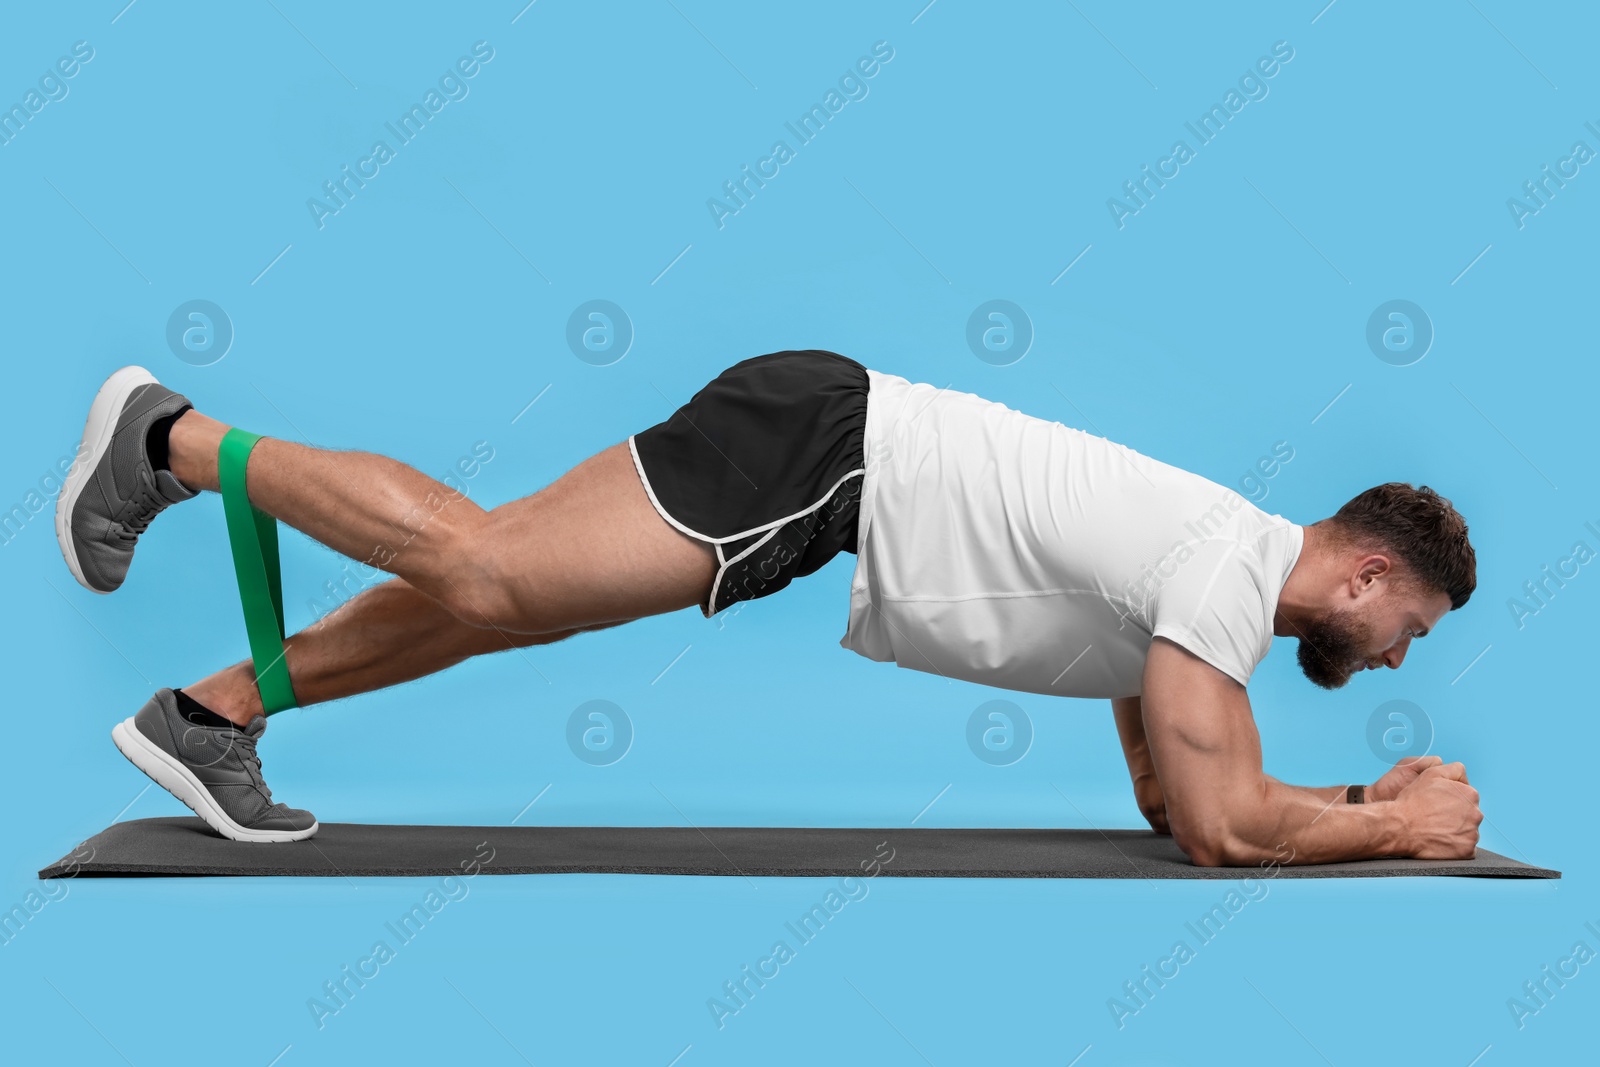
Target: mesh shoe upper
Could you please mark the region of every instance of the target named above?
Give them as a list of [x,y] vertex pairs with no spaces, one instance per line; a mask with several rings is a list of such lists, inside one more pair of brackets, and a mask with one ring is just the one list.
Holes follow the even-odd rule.
[[162,689],[134,717],[134,725],[144,737],[184,764],[231,819],[244,828],[260,830],[301,830],[316,821],[310,812],[275,802],[261,775],[261,762],[255,744],[266,728],[266,717],[258,715],[244,728],[203,724],[184,719],[172,690]]
[[79,564],[90,583],[105,592],[118,588],[126,577],[136,542],[155,516],[167,507],[198,495],[180,484],[169,471],[154,469],[145,448],[150,428],[157,420],[180,413],[191,406],[185,397],[154,382],[141,387],[131,394],[119,415],[111,446],[105,451],[72,509],[71,530]]

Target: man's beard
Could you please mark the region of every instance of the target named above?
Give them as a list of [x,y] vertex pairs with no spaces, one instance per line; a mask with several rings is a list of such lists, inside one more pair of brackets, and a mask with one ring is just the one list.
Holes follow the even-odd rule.
[[1316,618],[1302,629],[1297,654],[1298,661],[1304,675],[1315,685],[1331,690],[1343,687],[1370,656],[1372,627],[1351,610],[1339,610]]

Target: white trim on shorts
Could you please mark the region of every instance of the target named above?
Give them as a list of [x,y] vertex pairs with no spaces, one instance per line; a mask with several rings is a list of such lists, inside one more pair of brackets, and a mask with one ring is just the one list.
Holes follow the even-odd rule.
[[[688,527],[669,514],[656,496],[642,465],[634,440],[634,435],[629,435],[628,446],[635,468],[651,504],[662,518],[681,533],[714,546],[719,566],[713,581],[710,597],[702,613],[707,617],[711,616],[725,574],[730,567],[770,540],[777,530],[790,522],[820,510],[848,479],[865,475],[865,467],[853,470],[839,478],[816,503],[790,515],[734,534],[719,538],[707,535]],[[725,558],[722,548],[724,544],[755,535],[766,530],[768,534],[731,558]]]

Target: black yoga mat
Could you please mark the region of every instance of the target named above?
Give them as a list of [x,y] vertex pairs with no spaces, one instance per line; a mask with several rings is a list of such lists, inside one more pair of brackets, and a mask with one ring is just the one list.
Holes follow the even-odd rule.
[[1437,875],[1557,879],[1561,873],[1519,862],[1481,848],[1474,859],[1461,861],[1377,860],[1309,866],[1204,868],[1192,866],[1170,839],[1146,830],[869,828],[750,828],[518,826],[468,827],[330,823],[307,841],[275,844],[243,843],[223,839],[193,816],[135,820],[113,825],[40,872],[40,878],[137,875],[310,876],[439,876],[480,872],[505,874],[598,873],[756,876],[845,876],[1099,878],[1363,877]]

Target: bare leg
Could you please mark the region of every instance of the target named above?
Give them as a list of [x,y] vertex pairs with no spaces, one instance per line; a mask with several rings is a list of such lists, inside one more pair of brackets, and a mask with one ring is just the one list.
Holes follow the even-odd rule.
[[[401,576],[365,593],[287,641],[286,660],[297,697],[304,706],[381,688],[439,671],[481,653],[557,641],[571,634],[706,602],[717,563],[710,547],[671,528],[650,505],[625,443],[605,449],[539,492],[489,511],[398,461],[366,453],[325,451],[265,438],[252,453],[248,479],[252,503],[341,553]],[[175,422],[169,444],[173,474],[189,487],[216,490],[216,449],[227,427],[192,410]],[[252,665],[246,660],[185,688],[197,701],[241,724],[262,710]]]
[[[509,632],[550,633],[670,611],[705,601],[716,565],[710,546],[679,533],[660,517],[649,502],[625,444],[616,445],[583,462],[546,489],[489,511],[398,461],[367,453],[326,451],[267,438],[254,449],[249,470],[250,499],[259,508],[347,556],[393,573],[468,624]],[[174,423],[169,444],[173,474],[190,488],[217,489],[216,452],[226,426],[192,410]]]
[[[389,687],[447,669],[476,655],[557,642],[580,631],[568,630],[545,634],[508,633],[469,625],[449,614],[439,603],[409,586],[403,579],[394,579],[360,593],[336,610],[288,639],[286,656],[299,705],[303,707]],[[246,659],[183,689],[207,708],[242,726],[263,712],[252,663]]]

